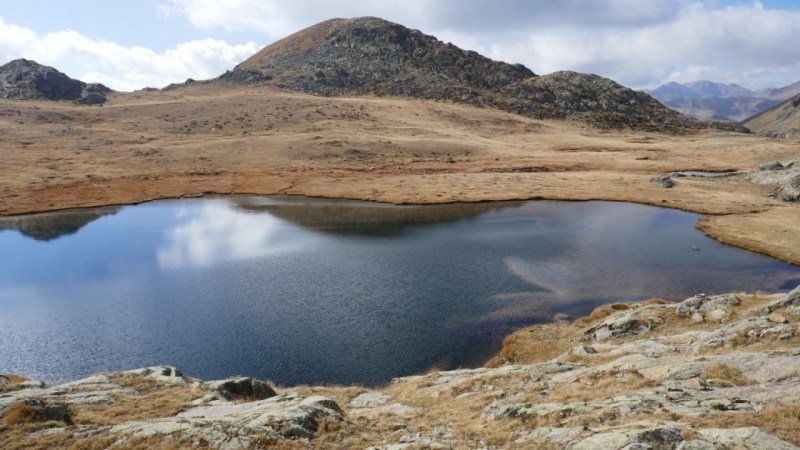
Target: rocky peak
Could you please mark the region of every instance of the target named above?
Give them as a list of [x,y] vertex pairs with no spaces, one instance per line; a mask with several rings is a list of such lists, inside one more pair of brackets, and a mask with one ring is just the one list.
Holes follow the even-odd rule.
[[363,17],[351,19],[334,19],[323,22],[296,33],[265,48],[215,81],[220,83],[270,85],[280,88],[327,96],[368,95],[411,97],[463,103],[483,107],[492,107],[536,118],[572,119],[586,121],[603,128],[631,128],[662,131],[713,126],[736,130],[736,125],[712,124],[691,119],[668,109],[646,94],[632,90],[599,76],[564,71],[542,77],[520,64],[510,64],[489,59],[473,51],[467,51],[416,30],[378,18]]
[[533,76],[533,72],[523,66],[494,61],[475,52],[465,51],[451,44],[445,44],[434,37],[379,18],[365,17],[352,19],[332,19],[298,32],[267,47],[238,66],[223,78],[236,81],[246,80],[255,81],[273,80],[279,86],[321,95],[338,95],[346,93],[372,93],[380,95],[404,95],[428,98],[437,98],[443,95],[477,95],[479,90],[497,90],[511,83]]
[[42,65],[34,61],[23,59],[16,59],[0,67],[0,94],[3,98],[28,100],[26,99],[70,100],[85,104],[103,104],[106,100],[106,96],[112,90],[101,84],[89,84],[73,79],[52,67]]

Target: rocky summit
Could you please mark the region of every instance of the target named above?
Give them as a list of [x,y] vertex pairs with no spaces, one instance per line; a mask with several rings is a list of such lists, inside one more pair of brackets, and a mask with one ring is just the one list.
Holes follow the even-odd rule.
[[739,131],[747,130],[737,125],[699,121],[682,115],[665,107],[647,94],[629,89],[603,77],[571,72],[558,72],[540,77],[523,65],[494,61],[473,51],[467,51],[416,30],[378,18],[364,17],[351,19],[332,19],[298,32],[265,48],[216,80],[222,83],[267,85],[324,96],[378,95],[411,97],[463,103],[483,107],[492,107],[539,119],[552,118],[584,121],[601,128],[627,128],[658,131],[670,131],[711,127]]
[[109,88],[101,84],[89,84],[73,79],[52,67],[41,65],[36,62],[24,59],[18,59],[0,66],[0,94],[1,98],[26,100],[35,99],[43,99],[57,101],[63,100],[74,101],[81,104],[94,105],[105,103],[107,94],[111,92]]
[[258,448],[461,449],[465,448],[618,449],[798,449],[800,412],[800,287],[790,292],[772,295],[722,294],[693,296],[677,304],[661,301],[606,305],[576,322],[535,325],[517,332],[507,338],[502,352],[485,368],[446,371],[395,379],[388,385],[374,390],[360,387],[310,387],[276,388],[265,382],[242,376],[210,382],[190,378],[174,367],[162,366],[104,374],[54,386],[10,375],[0,376],[0,448]]

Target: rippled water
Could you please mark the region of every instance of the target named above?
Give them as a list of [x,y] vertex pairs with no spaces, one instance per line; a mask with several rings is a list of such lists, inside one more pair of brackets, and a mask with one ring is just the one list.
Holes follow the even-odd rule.
[[714,242],[694,229],[695,214],[638,205],[603,202],[523,202],[428,206],[394,206],[359,202],[235,197],[157,202],[122,208],[107,208],[13,218],[0,221],[0,278],[0,373],[10,372],[55,382],[106,370],[118,370],[167,363],[201,378],[219,378],[242,373],[287,385],[301,383],[384,383],[391,378],[428,369],[478,365],[499,349],[503,336],[521,326],[563,314],[574,318],[605,302],[660,297],[677,300],[697,293],[788,289],[800,283],[800,270],[796,267]]

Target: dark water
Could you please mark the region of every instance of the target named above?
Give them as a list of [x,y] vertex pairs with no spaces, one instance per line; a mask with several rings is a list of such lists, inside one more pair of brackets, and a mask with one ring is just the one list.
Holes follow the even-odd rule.
[[354,202],[237,197],[149,203],[137,206],[24,217],[0,221],[0,281],[0,373],[11,372],[53,382],[73,379],[100,371],[126,369],[164,363],[175,365],[192,375],[211,379],[243,373],[287,385],[301,383],[378,383],[433,367],[448,368],[480,364],[498,349],[504,335],[527,323],[550,320],[555,314],[582,315],[603,302],[659,297],[679,299],[698,293],[787,289],[800,283],[799,268],[712,241],[693,228],[697,215],[640,205],[600,202],[573,203],[531,202],[405,207]]

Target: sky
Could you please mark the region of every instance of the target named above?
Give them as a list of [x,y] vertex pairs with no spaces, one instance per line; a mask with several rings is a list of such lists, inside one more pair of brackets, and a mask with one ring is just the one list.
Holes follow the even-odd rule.
[[497,60],[524,64],[540,75],[564,69],[597,74],[637,89],[652,88],[669,81],[685,82],[705,80],[739,84],[751,88],[779,87],[800,81],[800,0],[336,0],[69,0],[31,0],[5,3],[0,10],[0,64],[21,57],[49,65],[85,82],[101,82],[112,88],[127,91],[195,79],[205,79],[218,76],[272,42],[308,26],[333,17],[379,16]]

